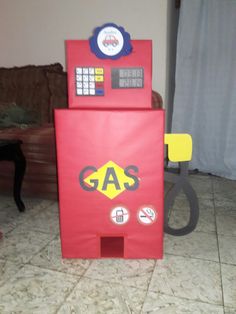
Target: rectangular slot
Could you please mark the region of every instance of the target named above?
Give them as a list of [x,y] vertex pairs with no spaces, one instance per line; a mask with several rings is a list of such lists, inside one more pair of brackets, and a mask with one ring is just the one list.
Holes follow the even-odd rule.
[[105,237],[101,237],[101,257],[108,257],[106,258],[113,257],[124,257],[124,237],[118,236],[120,237],[115,237],[103,236]]

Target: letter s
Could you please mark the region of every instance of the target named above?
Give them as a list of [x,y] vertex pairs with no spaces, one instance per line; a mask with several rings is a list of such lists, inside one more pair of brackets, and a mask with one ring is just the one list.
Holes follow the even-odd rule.
[[133,170],[134,172],[138,173],[138,167],[134,166],[136,165],[131,165],[127,167],[126,167],[124,171],[125,175],[128,177],[133,179],[134,180],[134,184],[130,185],[128,183],[124,183],[124,187],[128,190],[133,191],[137,189],[138,189],[139,185],[139,181],[137,177],[138,176],[133,175],[129,173],[129,170]]

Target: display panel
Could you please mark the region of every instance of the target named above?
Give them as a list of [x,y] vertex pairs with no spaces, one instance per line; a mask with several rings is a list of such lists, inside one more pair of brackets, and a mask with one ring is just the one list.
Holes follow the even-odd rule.
[[72,108],[151,108],[152,82],[152,42],[149,40],[131,40],[132,51],[128,56],[123,56],[116,60],[106,59],[100,59],[90,50],[89,41],[85,40],[66,40],[68,79],[69,107]]
[[135,88],[134,89],[140,88],[144,88],[144,69],[140,67],[135,67],[137,68],[112,68],[111,78],[112,82],[112,89]]

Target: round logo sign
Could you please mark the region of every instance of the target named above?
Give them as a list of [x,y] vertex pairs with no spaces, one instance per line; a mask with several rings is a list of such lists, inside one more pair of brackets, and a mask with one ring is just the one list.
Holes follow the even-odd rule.
[[108,56],[114,56],[118,54],[122,50],[124,43],[124,39],[122,34],[118,28],[112,26],[108,26],[104,28],[98,33],[97,40],[97,42],[98,46],[102,53],[103,53]]
[[113,208],[112,209],[110,215],[111,220],[114,224],[121,225],[126,224],[128,221],[130,216],[129,212],[127,208],[123,206],[117,206]]
[[141,224],[148,225],[152,224],[156,221],[157,217],[157,213],[154,207],[150,206],[146,205],[148,206],[143,206],[139,209],[137,214],[138,218],[138,220]]
[[105,59],[105,58],[116,59],[129,54],[132,52],[132,47],[130,41],[130,34],[125,31],[123,27],[119,27],[115,24],[111,23],[107,23],[102,26],[95,29],[94,34],[90,39],[90,47],[92,51],[98,58]]

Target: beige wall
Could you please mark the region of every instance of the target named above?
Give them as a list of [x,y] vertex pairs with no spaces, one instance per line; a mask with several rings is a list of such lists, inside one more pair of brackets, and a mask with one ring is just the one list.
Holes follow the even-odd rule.
[[0,0],[0,66],[17,66],[29,64],[44,64],[58,61],[65,66],[64,39],[87,39],[91,34],[94,27],[99,26],[106,22],[113,22],[124,27],[131,35],[133,39],[153,39],[153,89],[157,90],[165,99],[166,85],[167,39],[167,0],[67,0]]

